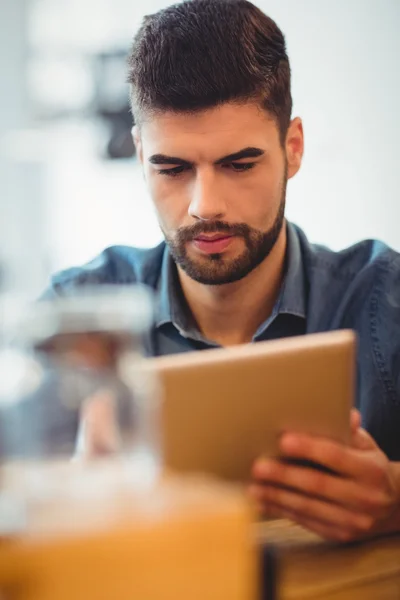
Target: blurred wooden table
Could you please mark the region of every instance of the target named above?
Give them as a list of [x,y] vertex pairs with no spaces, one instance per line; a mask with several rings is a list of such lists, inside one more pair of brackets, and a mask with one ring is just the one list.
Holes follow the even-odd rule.
[[263,550],[263,570],[264,574],[263,597],[270,600],[400,600],[400,535],[383,537],[352,544],[335,544],[327,543],[317,536],[285,520],[268,522],[255,525],[254,535]]

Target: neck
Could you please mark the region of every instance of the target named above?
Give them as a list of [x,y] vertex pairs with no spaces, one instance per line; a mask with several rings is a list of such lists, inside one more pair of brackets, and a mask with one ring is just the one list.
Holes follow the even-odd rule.
[[241,280],[230,284],[220,285],[204,285],[193,280],[178,266],[178,273],[184,296],[199,330],[206,338],[224,346],[240,344],[250,342],[258,328],[270,315],[277,299],[283,278],[284,265],[286,248],[286,227],[283,227],[280,235],[273,249],[266,259],[254,270]]

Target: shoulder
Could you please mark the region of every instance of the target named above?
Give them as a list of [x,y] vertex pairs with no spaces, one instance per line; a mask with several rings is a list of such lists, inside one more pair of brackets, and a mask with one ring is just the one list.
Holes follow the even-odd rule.
[[311,268],[318,269],[328,269],[332,272],[340,273],[345,278],[351,278],[363,271],[368,270],[371,276],[386,272],[392,272],[399,268],[400,254],[395,251],[381,241],[373,239],[369,239],[361,241],[347,248],[340,251],[334,251],[325,246],[317,244],[313,244],[308,241],[304,233],[298,227],[294,226],[300,242],[304,258],[309,264]]
[[341,251],[334,251],[324,246],[310,243],[300,228],[294,226],[299,240],[305,269],[312,284],[322,283],[336,288],[341,292],[353,290],[359,293],[363,290],[368,296],[374,292],[380,294],[386,294],[384,301],[393,304],[393,296],[400,293],[399,285],[400,269],[400,254],[379,240],[364,240]]
[[165,249],[165,242],[154,248],[145,249],[127,246],[114,246],[107,248],[96,257],[84,265],[67,269],[54,274],[51,278],[50,286],[42,296],[46,298],[73,293],[76,288],[87,285],[112,284],[143,283],[151,287],[155,287],[157,283]]
[[336,329],[349,327],[356,330],[359,338],[360,352],[364,355],[371,353],[374,366],[386,391],[386,397],[397,403],[400,401],[400,254],[379,240],[365,240],[337,253],[324,247],[309,243],[302,231],[296,228],[302,251],[304,269],[307,274],[311,304],[311,313],[327,315],[328,328]]

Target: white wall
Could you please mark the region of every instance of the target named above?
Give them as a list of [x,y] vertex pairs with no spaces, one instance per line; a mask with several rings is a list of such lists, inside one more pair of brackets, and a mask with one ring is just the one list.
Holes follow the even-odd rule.
[[322,0],[263,0],[256,3],[279,24],[286,36],[293,76],[294,115],[303,117],[306,143],[306,152],[302,170],[289,185],[288,200],[288,216],[304,228],[311,239],[331,246],[337,249],[367,237],[380,238],[400,251],[400,201],[398,188],[400,124],[398,109],[400,105],[400,35],[400,2],[396,0],[334,0],[330,2]]
[[15,131],[28,127],[30,122],[30,107],[27,91],[26,64],[28,53],[28,0],[0,0],[0,185],[0,291],[11,288],[20,292],[34,288],[46,275],[41,255],[37,250],[41,246],[37,243],[45,237],[46,223],[45,199],[42,188],[43,174],[40,163],[14,159],[8,140]]

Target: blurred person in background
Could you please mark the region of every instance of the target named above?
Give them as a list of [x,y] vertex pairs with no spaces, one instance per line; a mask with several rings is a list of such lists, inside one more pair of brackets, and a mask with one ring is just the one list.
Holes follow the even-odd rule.
[[119,246],[109,248],[90,263],[55,275],[45,297],[69,295],[82,285],[145,283],[156,291],[157,309],[154,326],[146,342],[149,356],[191,351],[345,328],[356,330],[359,339],[356,408],[351,417],[352,443],[348,447],[326,439],[289,433],[281,437],[282,455],[318,462],[328,468],[326,472],[272,460],[258,460],[254,465],[250,492],[265,514],[289,518],[327,538],[344,541],[400,529],[400,255],[378,241],[365,241],[339,253],[311,244],[299,228],[285,220],[286,183],[300,170],[304,147],[302,119],[292,117],[291,76],[284,36],[274,21],[246,0],[194,0],[177,4],[146,17],[133,43],[128,62],[134,122],[134,142],[166,242],[150,250]]

